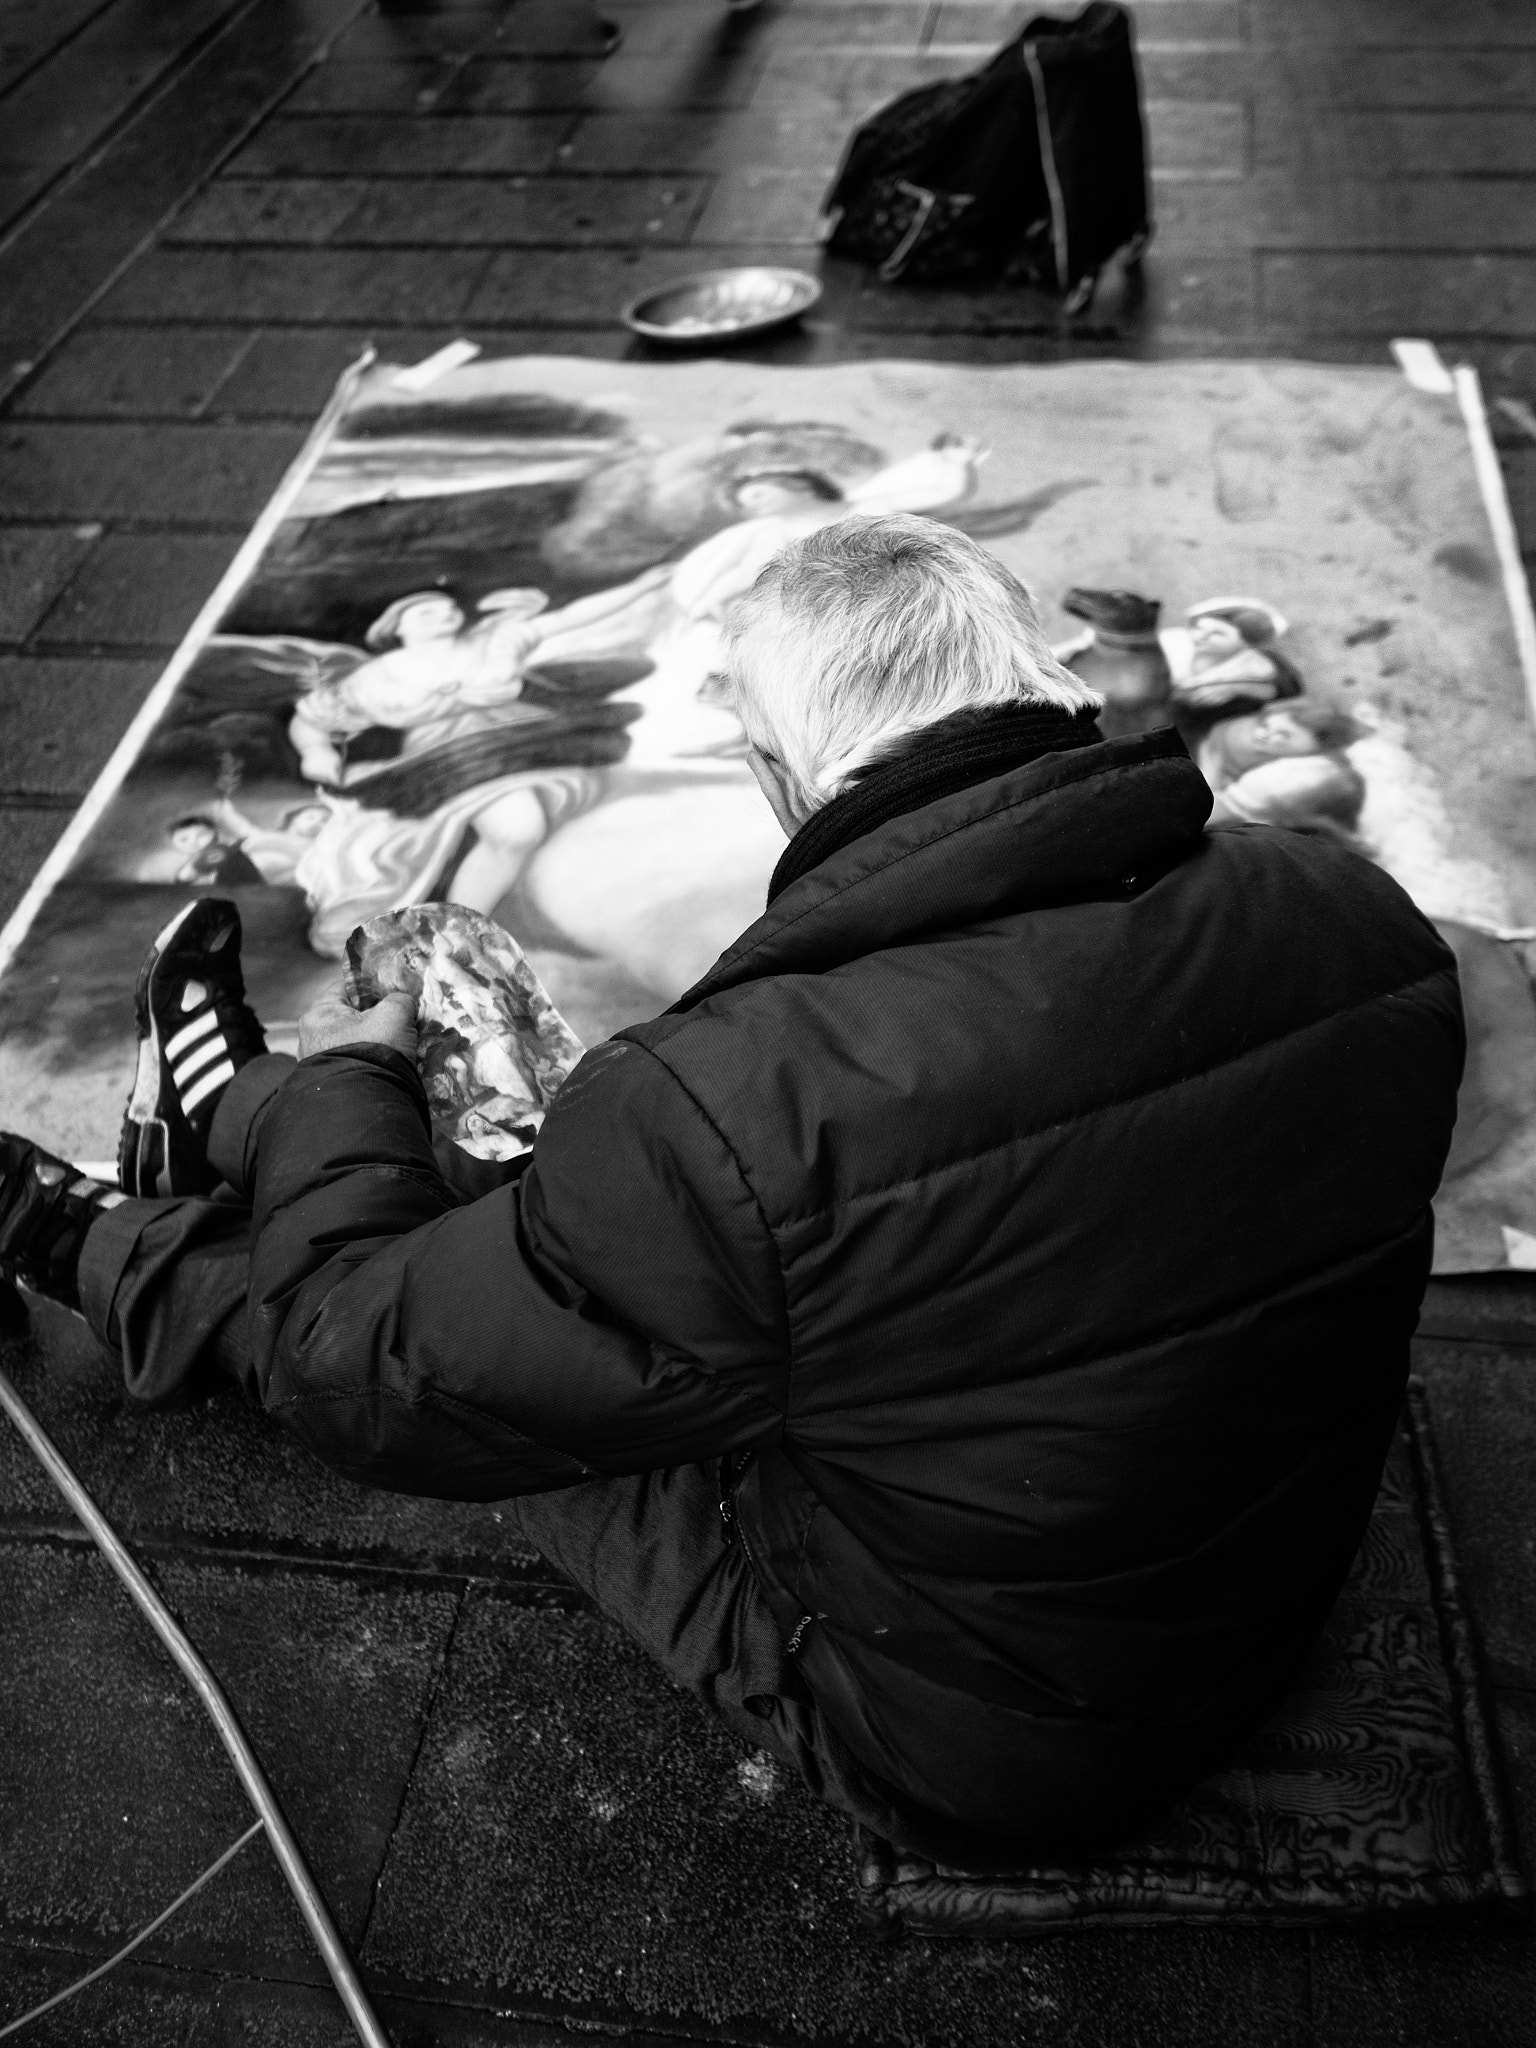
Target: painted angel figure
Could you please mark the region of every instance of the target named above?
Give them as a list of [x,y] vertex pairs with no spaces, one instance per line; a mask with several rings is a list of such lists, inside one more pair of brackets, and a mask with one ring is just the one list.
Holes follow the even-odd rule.
[[942,433],[927,450],[892,464],[845,488],[815,468],[774,467],[740,475],[729,489],[743,518],[695,546],[667,572],[667,602],[650,648],[656,666],[652,674],[619,694],[645,710],[628,761],[629,766],[701,768],[742,751],[743,741],[735,715],[718,703],[712,683],[720,664],[720,630],[731,603],[748,589],[768,562],[784,546],[854,513],[938,512],[971,496],[985,452],[973,441]]
[[1288,622],[1274,607],[1257,598],[1215,598],[1188,608],[1186,628],[1167,631],[1160,637],[1172,671],[1172,699],[1176,710],[1202,715],[1226,716],[1259,709],[1267,703],[1301,694],[1303,681],[1276,644],[1287,630]]
[[749,588],[768,561],[786,544],[855,513],[931,512],[968,498],[975,490],[977,469],[986,454],[975,441],[942,433],[927,450],[892,464],[845,488],[812,469],[774,468],[738,476],[731,491],[743,518],[692,549],[671,575],[671,597],[686,621],[722,620],[731,600]]
[[347,781],[346,742],[369,728],[392,728],[403,733],[402,756],[418,755],[472,733],[512,724],[539,714],[521,703],[527,670],[534,658],[547,662],[591,659],[643,644],[667,574],[658,569],[619,587],[551,612],[544,592],[527,588],[495,592],[481,600],[473,625],[455,598],[440,590],[415,591],[396,600],[372,623],[364,639],[371,656],[318,682],[299,698],[288,728],[306,781],[342,786]]
[[[670,573],[662,568],[553,612],[541,591],[494,592],[479,608],[485,616],[470,626],[459,603],[443,591],[417,591],[395,601],[369,628],[370,655],[306,643],[300,673],[306,681],[288,727],[316,800],[290,810],[276,827],[261,826],[237,812],[227,796],[213,809],[222,833],[268,880],[301,887],[311,907],[310,945],[325,957],[339,957],[353,925],[436,894],[489,914],[516,884],[528,859],[558,824],[599,800],[602,770],[623,757],[638,707],[583,697],[530,696],[532,656],[549,663],[595,662],[645,646]],[[400,753],[393,760],[347,763],[346,745],[362,731],[383,726],[401,733]],[[254,640],[250,649],[270,666],[295,664],[295,642],[269,648]]]

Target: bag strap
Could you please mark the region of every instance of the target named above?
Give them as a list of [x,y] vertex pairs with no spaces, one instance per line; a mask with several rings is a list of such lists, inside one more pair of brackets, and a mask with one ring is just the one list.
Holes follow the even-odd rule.
[[1053,249],[1058,289],[1066,293],[1071,286],[1069,242],[1065,202],[1056,164],[1044,76],[1035,43],[1030,39],[1021,43],[1021,54],[1031,80],[1041,166],[1050,207]]
[[[906,232],[875,273],[881,281],[892,282],[899,279],[917,248],[928,225],[938,199],[937,191],[918,186],[904,178],[895,181],[895,189],[919,201],[917,212]],[[948,194],[945,199],[956,214],[973,203],[974,194]]]

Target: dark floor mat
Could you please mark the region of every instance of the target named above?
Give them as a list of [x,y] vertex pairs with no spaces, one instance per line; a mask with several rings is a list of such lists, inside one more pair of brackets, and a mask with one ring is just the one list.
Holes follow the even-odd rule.
[[1288,1703],[1254,1739],[1241,1763],[1202,1786],[1153,1835],[1096,1864],[1073,1868],[1024,1868],[1008,1876],[978,1876],[904,1855],[868,1834],[859,1841],[857,1881],[866,1914],[877,1927],[934,1936],[1012,1936],[1064,1926],[1317,1921],[1405,1910],[1516,1904],[1526,1893],[1495,1762],[1469,1625],[1459,1595],[1421,1388],[1414,1382],[1365,1542],[1323,1639]]

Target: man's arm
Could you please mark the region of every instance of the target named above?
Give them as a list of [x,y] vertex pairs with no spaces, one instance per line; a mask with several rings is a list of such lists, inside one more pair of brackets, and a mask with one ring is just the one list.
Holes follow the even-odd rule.
[[270,1105],[258,1144],[250,1306],[252,1343],[265,1405],[329,1462],[372,1484],[449,1497],[494,1498],[571,1483],[589,1475],[660,1468],[774,1440],[782,1427],[786,1349],[782,1289],[773,1242],[727,1146],[659,1061],[639,1047],[618,1041],[591,1053],[565,1084],[522,1181],[460,1208],[434,1165],[425,1099],[411,1062],[384,1045],[331,1049],[304,1059]]

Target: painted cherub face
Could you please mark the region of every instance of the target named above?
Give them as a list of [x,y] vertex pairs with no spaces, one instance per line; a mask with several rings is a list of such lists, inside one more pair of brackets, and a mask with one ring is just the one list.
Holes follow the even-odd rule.
[[396,635],[401,646],[409,646],[456,636],[462,629],[466,620],[463,611],[451,597],[427,597],[409,606],[399,617],[396,627]]
[[1229,619],[1213,614],[1202,614],[1190,621],[1189,629],[1196,656],[1204,664],[1210,664],[1241,652],[1247,644],[1237,626]]
[[1320,751],[1321,743],[1316,733],[1284,707],[1274,707],[1253,718],[1252,745],[1268,755],[1303,755]]
[[1232,719],[1220,728],[1228,758],[1242,771],[1268,760],[1309,755],[1323,750],[1317,734],[1297,719],[1282,705],[1265,711]]
[[200,852],[214,844],[218,834],[212,824],[200,821],[176,826],[169,833],[170,843],[176,851],[185,854]]

